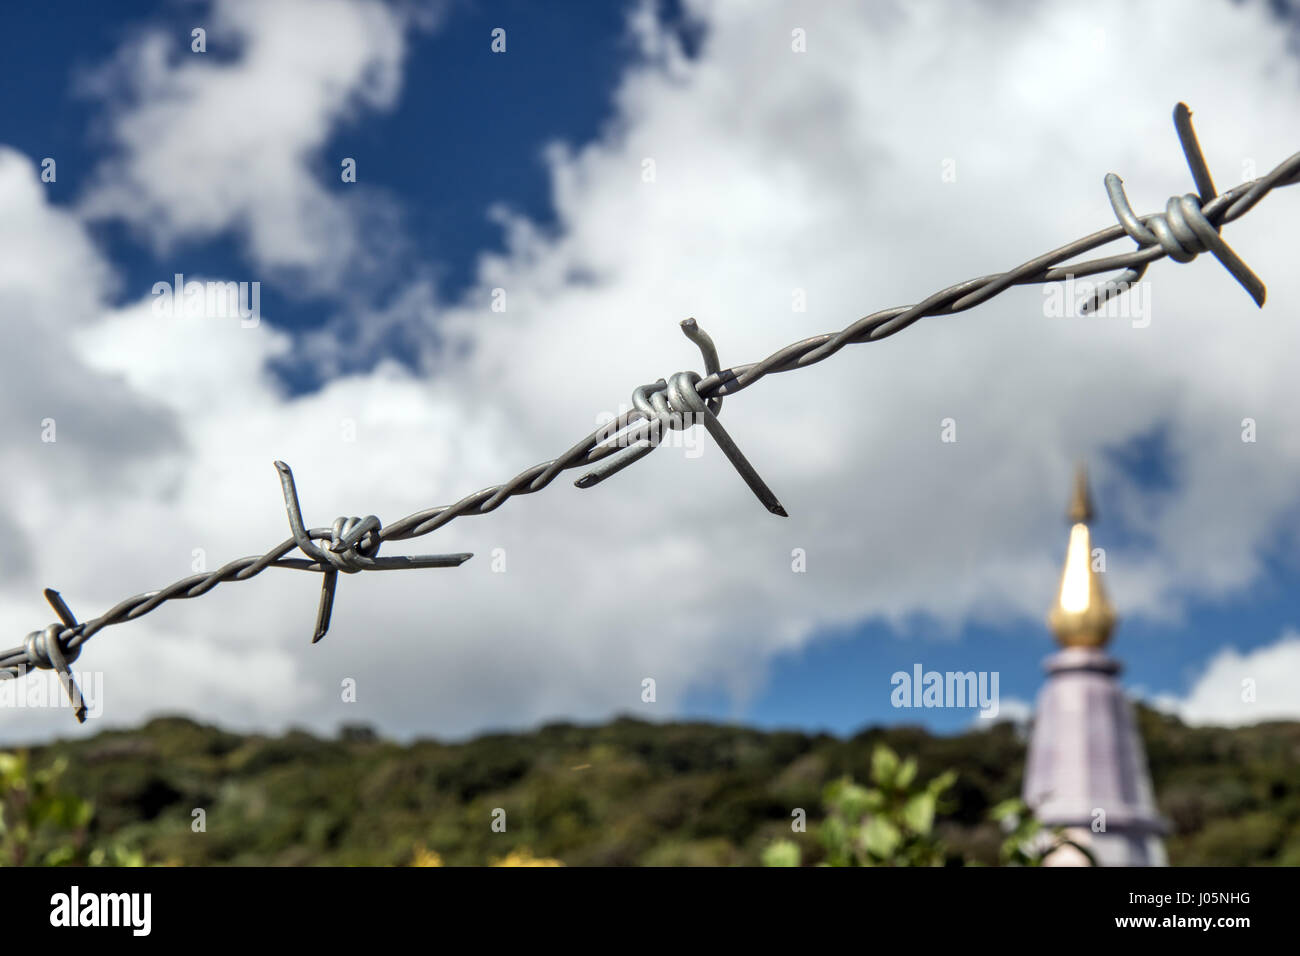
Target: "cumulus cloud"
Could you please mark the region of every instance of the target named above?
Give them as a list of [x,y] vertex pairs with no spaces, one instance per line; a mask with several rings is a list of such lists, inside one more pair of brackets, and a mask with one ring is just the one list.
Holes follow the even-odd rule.
[[[347,194],[324,183],[339,176],[340,157],[323,157],[319,151],[341,124],[395,104],[401,85],[408,27],[431,22],[411,8],[368,0],[288,0],[269,4],[248,0],[220,0],[204,22],[212,52],[195,54],[172,33],[148,28],[125,46],[111,65],[90,74],[83,86],[106,101],[111,142],[118,152],[103,167],[83,206],[90,217],[123,219],[163,250],[181,239],[209,238],[231,231],[243,237],[255,265],[305,279],[313,287],[332,287],[345,265],[354,274],[373,254],[361,235],[383,200],[359,185]],[[236,48],[233,57],[218,56],[217,48]],[[383,231],[370,228],[364,238],[376,239]]]
[[170,410],[137,394],[114,375],[98,373],[82,366],[69,346],[68,337],[98,321],[103,302],[113,289],[113,274],[75,217],[48,204],[32,161],[6,148],[0,148],[0,331],[4,344],[3,373],[0,377],[0,402],[5,410],[0,442],[6,473],[6,502],[0,517],[0,562],[10,586],[27,585],[32,554],[67,504],[86,495],[88,474],[95,475],[94,495],[103,504],[151,485],[142,468],[180,447],[183,440]]
[[1226,647],[1213,657],[1184,696],[1162,695],[1152,699],[1155,706],[1177,716],[1187,723],[1197,725],[1237,726],[1273,720],[1300,720],[1300,697],[1295,690],[1300,684],[1300,634],[1288,630],[1275,643],[1244,652],[1234,647]]
[[[445,347],[422,357],[419,376],[391,363],[334,378],[312,395],[286,396],[266,368],[293,347],[269,315],[256,330],[216,318],[162,321],[143,301],[112,310],[101,286],[90,286],[80,325],[54,307],[58,277],[109,273],[75,221],[42,203],[29,164],[0,162],[0,224],[15,202],[31,225],[4,238],[0,262],[41,233],[52,250],[24,299],[53,323],[48,339],[7,334],[4,367],[20,377],[58,341],[63,365],[45,398],[69,402],[56,453],[83,457],[75,467],[38,442],[37,405],[6,415],[7,450],[31,488],[0,514],[29,540],[27,574],[0,583],[3,617],[25,631],[48,621],[34,585],[56,583],[84,618],[135,592],[273,545],[288,535],[271,459],[293,465],[309,522],[374,512],[386,521],[496,483],[567,448],[642,384],[701,362],[675,325],[691,314],[717,339],[724,364],[744,363],[881,307],[916,301],[945,284],[1002,269],[1113,221],[1100,178],[1114,168],[1143,212],[1192,187],[1168,117],[1176,100],[1192,103],[1212,167],[1225,187],[1252,161],[1261,173],[1295,148],[1297,66],[1264,6],[1214,3],[1172,22],[1160,6],[1111,3],[1083,10],[1061,5],[875,5],[691,4],[708,37],[694,60],[651,16],[633,21],[647,55],[626,69],[609,129],[595,141],[548,151],[558,226],[546,231],[505,207],[506,252],[481,259],[477,287],[436,311]],[[1090,458],[1105,518],[1112,513],[1142,533],[1107,556],[1112,597],[1126,614],[1176,615],[1188,595],[1231,595],[1259,576],[1259,546],[1296,512],[1300,412],[1290,400],[1300,329],[1284,320],[1300,281],[1276,235],[1295,196],[1279,194],[1224,233],[1269,284],[1272,305],[1261,313],[1212,259],[1153,267],[1149,327],[1120,318],[1046,318],[1042,290],[1022,287],[960,317],[927,320],[884,343],[852,347],[814,369],[780,374],[725,402],[722,420],[792,513],[786,522],[767,515],[711,443],[665,449],[594,490],[576,491],[569,479],[385,553],[470,550],[478,556],[460,569],[344,577],[329,638],[307,647],[319,580],[278,569],[97,635],[78,664],[106,670],[107,721],[183,705],[201,718],[264,726],[370,720],[393,732],[452,734],[557,716],[670,715],[693,687],[724,687],[740,697],[761,686],[766,661],[826,630],[875,619],[933,627],[1039,618],[1059,573],[1060,513],[1073,459]],[[404,39],[384,7],[339,1],[336,18],[299,10],[292,50],[277,47],[274,6],[232,2],[215,8],[232,32],[269,17],[234,63],[177,63],[155,50],[126,65],[135,105],[110,111],[123,154],[104,166],[87,213],[123,217],[162,239],[243,231],[255,262],[325,275],[338,265],[321,229],[356,235],[357,220],[302,173],[305,159],[358,96],[382,108],[396,93]],[[1179,480],[1171,490],[1124,483],[1102,450],[1164,428]],[[285,56],[299,71],[251,117],[257,129],[284,119],[289,128],[245,155],[203,129],[278,77]],[[0,727],[6,737],[53,730],[26,713]],[[1242,418],[1258,419],[1260,441],[1241,443]],[[331,52],[296,50],[304,29]],[[939,441],[944,418],[956,420],[957,443]],[[490,311],[492,289],[507,290],[507,311]],[[657,680],[657,703],[640,700],[645,677]],[[805,550],[808,573],[791,573],[793,549]],[[793,28],[806,30],[807,53],[790,50]],[[356,680],[357,703],[342,703],[339,685]],[[134,482],[103,480],[131,467]]]

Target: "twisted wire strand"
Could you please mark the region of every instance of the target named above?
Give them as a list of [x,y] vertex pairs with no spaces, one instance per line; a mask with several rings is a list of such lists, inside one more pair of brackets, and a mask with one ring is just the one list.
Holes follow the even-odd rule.
[[[1185,263],[1210,250],[1262,306],[1264,286],[1219,237],[1219,228],[1245,215],[1274,189],[1300,183],[1300,152],[1293,154],[1264,176],[1217,195],[1190,121],[1190,111],[1180,102],[1173,119],[1199,194],[1171,198],[1164,212],[1138,217],[1132,213],[1119,176],[1108,174],[1104,183],[1118,222],[1030,260],[1013,269],[959,282],[913,305],[883,309],[859,319],[838,332],[819,334],[785,346],[758,362],[721,369],[711,340],[690,318],[681,324],[685,334],[701,348],[707,375],[685,371],[634,390],[634,407],[580,440],[557,458],[535,464],[504,483],[481,489],[452,504],[421,510],[385,526],[375,516],[336,519],[332,528],[304,528],[289,468],[278,461],[293,536],[261,555],[236,559],[213,571],[186,577],[162,589],[130,596],[96,618],[78,623],[56,591],[44,592],[62,622],[29,634],[23,645],[0,652],[0,677],[21,675],[31,668],[56,670],[83,720],[85,711],[68,669],[88,640],[105,627],[140,618],[167,601],[200,597],[222,582],[247,580],[272,567],[322,573],[324,583],[314,642],[327,626],[337,574],[369,570],[459,566],[470,554],[376,558],[380,543],[423,537],[458,517],[491,513],[512,497],[541,492],[563,471],[605,463],[603,467],[575,482],[587,488],[658,447],[660,431],[703,421],[720,444],[725,437],[715,417],[725,396],[735,395],[767,376],[807,367],[829,359],[846,346],[884,340],[926,317],[953,315],[974,308],[1012,286],[1049,283],[1120,270],[1121,275],[1101,288],[1083,311],[1092,311],[1139,279],[1151,263],[1166,257]],[[1072,259],[1128,235],[1139,247],[1128,252],[1071,263]],[[733,445],[727,453],[744,475],[743,458]],[[744,476],[762,499],[755,474]],[[297,549],[305,558],[287,557]]]

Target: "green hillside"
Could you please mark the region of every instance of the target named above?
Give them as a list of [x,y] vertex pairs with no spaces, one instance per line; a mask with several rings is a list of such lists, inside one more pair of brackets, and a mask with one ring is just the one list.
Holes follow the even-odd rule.
[[[902,755],[918,759],[920,780],[955,769],[952,805],[937,827],[952,859],[996,864],[1002,834],[986,817],[990,806],[1019,792],[1025,746],[1010,724],[954,737],[937,737],[915,728],[871,729],[849,739],[699,723],[652,724],[624,718],[602,726],[550,725],[529,733],[486,735],[458,745],[423,740],[406,746],[377,739],[366,728],[351,728],[330,740],[295,731],[280,737],[242,736],[180,718],[164,718],[132,731],[117,731],[31,750],[33,768],[67,760],[58,787],[95,805],[83,838],[88,846],[115,845],[141,851],[147,861],[186,864],[408,864],[422,847],[450,864],[483,864],[521,848],[572,865],[636,865],[757,864],[763,847],[790,834],[791,810],[803,807],[811,824],[822,817],[822,788],[844,774],[867,780],[873,744],[883,741]],[[1175,826],[1167,847],[1174,865],[1300,864],[1300,723],[1277,723],[1233,730],[1189,728],[1171,718],[1143,709],[1139,714],[1161,810]],[[801,835],[806,861],[819,860],[820,849],[811,834]],[[506,813],[505,833],[491,829],[496,807]],[[206,832],[193,831],[194,809],[204,810]]]

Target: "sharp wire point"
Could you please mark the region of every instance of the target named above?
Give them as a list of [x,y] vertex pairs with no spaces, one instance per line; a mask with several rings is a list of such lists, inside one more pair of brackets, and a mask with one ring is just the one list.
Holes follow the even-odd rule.
[[318,608],[318,615],[312,640],[313,644],[317,643],[325,636],[328,631],[332,614],[332,610],[338,575],[337,571],[331,570],[323,573],[322,586]]
[[1185,103],[1179,102],[1174,109],[1174,122],[1181,146],[1196,184],[1202,205],[1211,201],[1217,194],[1213,181],[1191,121],[1192,113]]
[[43,594],[62,622],[69,628],[75,628],[78,623],[68,606],[57,590],[46,588]]
[[734,467],[751,490],[768,511],[779,516],[788,516],[774,494],[741,451],[719,420],[705,407],[700,413],[704,425]]

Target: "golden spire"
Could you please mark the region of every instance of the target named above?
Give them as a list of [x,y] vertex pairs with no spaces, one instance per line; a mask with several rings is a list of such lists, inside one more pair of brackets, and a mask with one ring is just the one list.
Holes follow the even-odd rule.
[[1107,643],[1117,620],[1115,612],[1106,597],[1099,574],[1093,567],[1090,531],[1087,523],[1093,516],[1085,469],[1081,464],[1077,470],[1072,499],[1067,513],[1072,525],[1058,599],[1048,614],[1048,624],[1059,642],[1066,647],[1100,647]]

